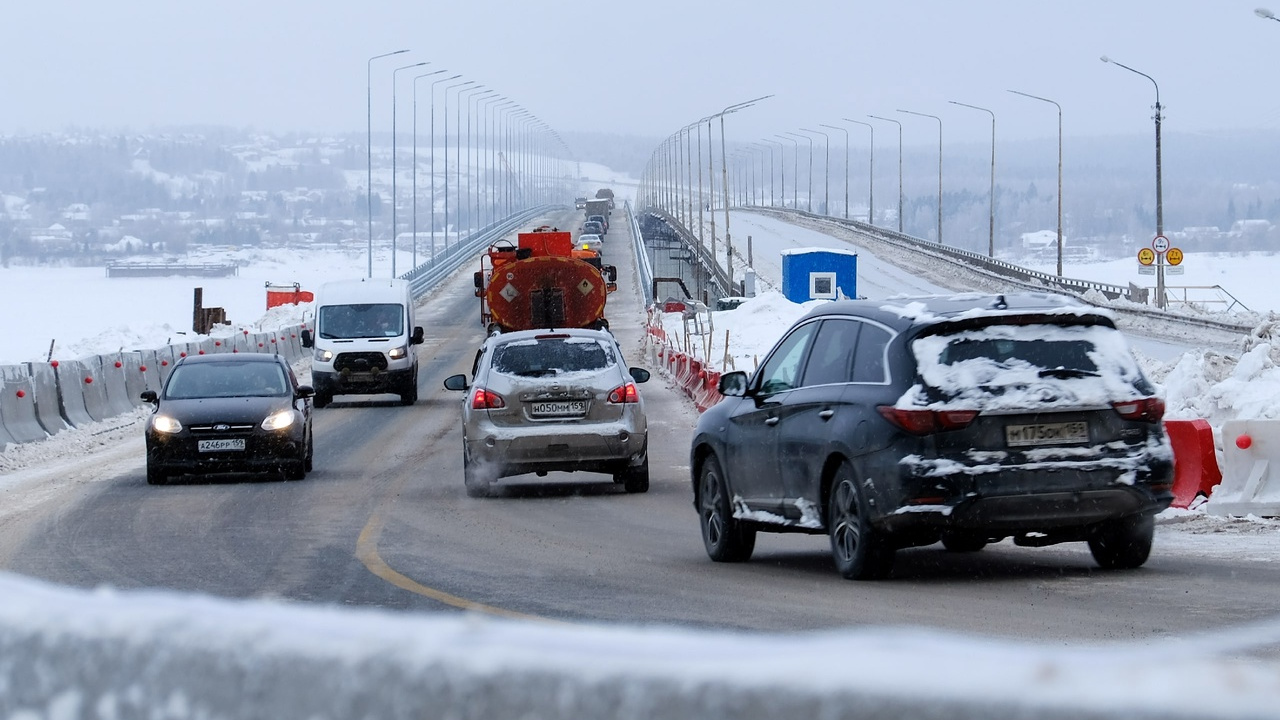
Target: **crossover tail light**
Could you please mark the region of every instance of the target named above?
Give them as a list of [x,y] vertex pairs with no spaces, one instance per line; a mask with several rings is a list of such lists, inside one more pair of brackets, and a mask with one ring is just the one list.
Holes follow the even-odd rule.
[[1135,400],[1111,403],[1113,408],[1121,417],[1127,420],[1144,421],[1150,423],[1159,423],[1163,417],[1165,409],[1164,401],[1157,397],[1148,397]]
[[639,403],[638,391],[634,383],[629,382],[624,385],[614,389],[608,394],[608,402],[616,404],[633,403]]
[[980,414],[975,410],[944,410],[906,409],[885,405],[876,407],[881,415],[893,425],[913,435],[925,435],[937,432],[961,429],[969,425]]
[[474,390],[471,403],[471,408],[478,410],[487,410],[504,408],[506,405],[504,398],[498,394],[483,388],[477,387]]

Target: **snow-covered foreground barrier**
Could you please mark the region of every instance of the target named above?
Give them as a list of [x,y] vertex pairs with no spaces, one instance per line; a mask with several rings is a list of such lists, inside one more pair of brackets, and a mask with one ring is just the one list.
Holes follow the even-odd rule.
[[[152,592],[76,591],[0,574],[0,714],[9,718],[336,718],[645,718],[649,719],[778,718],[1273,718],[1280,703],[1280,660],[1231,659],[1232,638],[1185,639],[1148,645],[1044,647],[917,630],[867,629],[789,636],[521,622],[458,614],[418,615],[204,598]],[[1280,625],[1232,632],[1251,643],[1280,634]]]

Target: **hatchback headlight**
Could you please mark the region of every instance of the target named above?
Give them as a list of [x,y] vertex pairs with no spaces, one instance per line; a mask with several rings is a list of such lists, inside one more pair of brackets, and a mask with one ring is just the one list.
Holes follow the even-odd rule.
[[183,428],[180,422],[176,419],[170,416],[164,415],[157,415],[153,418],[152,425],[153,429],[157,432],[169,434],[175,434],[181,432]]
[[401,359],[407,356],[408,345],[394,348],[389,351],[388,354],[391,359]]
[[314,360],[322,362],[329,362],[333,357],[332,351],[327,349],[315,348],[314,353]]
[[283,410],[272,414],[263,420],[261,424],[262,429],[269,431],[281,430],[290,427],[295,421],[295,414],[293,410]]

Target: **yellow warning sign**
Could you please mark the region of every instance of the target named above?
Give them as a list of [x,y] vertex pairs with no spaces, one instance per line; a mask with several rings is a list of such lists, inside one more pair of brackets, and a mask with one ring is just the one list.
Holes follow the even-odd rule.
[[1173,247],[1166,252],[1166,258],[1169,264],[1175,266],[1180,265],[1184,258],[1184,254],[1179,248]]
[[1148,247],[1144,247],[1139,250],[1138,255],[1138,260],[1141,265],[1150,265],[1154,263],[1155,259],[1155,254],[1154,250]]

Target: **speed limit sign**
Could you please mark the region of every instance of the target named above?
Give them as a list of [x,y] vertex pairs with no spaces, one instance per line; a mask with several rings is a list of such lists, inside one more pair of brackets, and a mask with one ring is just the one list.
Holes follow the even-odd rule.
[[1153,239],[1151,247],[1157,253],[1164,253],[1169,249],[1170,245],[1168,238],[1162,235],[1158,235]]

